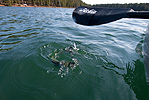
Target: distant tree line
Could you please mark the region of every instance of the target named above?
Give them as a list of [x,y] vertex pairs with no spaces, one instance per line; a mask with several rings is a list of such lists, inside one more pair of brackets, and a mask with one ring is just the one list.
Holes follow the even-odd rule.
[[35,5],[38,6],[50,6],[61,7],[59,6],[64,7],[72,7],[85,6],[86,4],[86,6],[88,5],[80,0],[0,0],[0,4],[4,4],[10,6],[18,4],[25,4],[35,6]]
[[103,7],[116,8],[131,8],[137,11],[149,11],[149,3],[138,3],[140,4],[136,3],[131,3],[129,4],[103,4],[93,5],[95,8],[95,6],[98,7]]

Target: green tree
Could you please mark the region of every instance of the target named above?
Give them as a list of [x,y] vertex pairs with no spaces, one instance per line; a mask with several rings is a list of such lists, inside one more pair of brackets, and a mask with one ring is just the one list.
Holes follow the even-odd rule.
[[63,7],[76,7],[86,5],[88,4],[86,4],[80,0],[0,0],[1,3],[7,3],[7,5],[12,6],[10,5],[17,4],[21,4],[19,3],[23,4],[26,3],[29,5],[30,3],[30,5],[45,6],[51,6],[49,5],[54,6],[60,7],[59,6],[61,5]]

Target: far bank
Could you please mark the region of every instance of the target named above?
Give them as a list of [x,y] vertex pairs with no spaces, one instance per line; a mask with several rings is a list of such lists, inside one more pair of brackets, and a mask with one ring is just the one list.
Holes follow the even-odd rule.
[[21,5],[15,5],[9,6],[1,5],[0,3],[0,7],[38,7],[51,8],[76,8],[74,7],[62,7],[50,6],[36,6],[26,5],[28,6],[24,5],[20,4]]

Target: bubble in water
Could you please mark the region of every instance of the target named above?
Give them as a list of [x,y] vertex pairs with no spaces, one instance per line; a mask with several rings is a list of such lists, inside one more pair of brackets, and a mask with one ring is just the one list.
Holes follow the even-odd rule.
[[49,73],[49,70],[47,70],[47,73]]
[[81,70],[79,74],[82,74],[82,72]]

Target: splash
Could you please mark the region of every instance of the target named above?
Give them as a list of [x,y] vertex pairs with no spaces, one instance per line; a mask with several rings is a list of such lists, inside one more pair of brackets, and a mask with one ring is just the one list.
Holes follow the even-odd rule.
[[57,44],[53,43],[45,45],[40,48],[41,54],[41,56],[47,60],[49,60],[51,63],[52,61],[51,66],[53,66],[53,68],[49,68],[47,71],[47,73],[54,73],[58,75],[62,78],[72,72],[79,64],[78,60],[76,58],[78,53],[79,47],[78,49],[75,42],[73,46],[63,48]]
[[52,51],[52,55],[51,53],[48,57],[51,62],[58,66],[63,67],[73,67],[79,65],[79,64],[76,58],[74,58],[75,51],[76,53],[78,49],[77,47],[76,49],[76,45],[74,42],[74,47],[67,47],[63,49],[55,49],[53,53]]
[[78,50],[80,49],[76,47],[76,43],[74,43],[74,48],[73,46],[74,50]]

